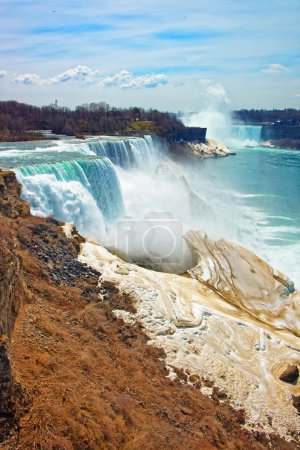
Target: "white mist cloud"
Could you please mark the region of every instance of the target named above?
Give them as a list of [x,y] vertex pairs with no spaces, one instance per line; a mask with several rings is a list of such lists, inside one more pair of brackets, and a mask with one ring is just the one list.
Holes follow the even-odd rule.
[[123,70],[112,76],[109,76],[101,80],[98,85],[101,87],[112,87],[116,86],[120,87],[124,89],[128,89],[133,88],[133,89],[142,88],[152,88],[156,87],[161,84],[167,84],[167,79],[166,75],[162,74],[148,74],[141,76],[134,76],[130,71]]
[[7,74],[8,73],[4,70],[0,70],[0,78],[2,78],[6,76]]
[[225,88],[219,83],[214,82],[213,80],[207,79],[198,80],[201,87],[200,90],[200,96],[204,97],[211,103],[223,103],[227,104],[231,102],[230,101],[226,92]]
[[297,93],[295,94],[294,95],[295,98],[300,98],[300,93]]
[[229,109],[230,100],[223,85],[210,79],[202,79],[198,81],[200,86],[199,91],[196,95],[199,99],[198,103],[199,107],[198,111],[190,115],[183,117],[184,123],[189,126],[198,126],[207,128],[208,131],[207,138],[217,139],[223,142],[228,142],[228,133],[231,123]]
[[283,65],[274,63],[275,64],[269,64],[267,67],[267,68],[260,70],[263,72],[272,75],[276,75],[285,73],[289,72],[289,68]]

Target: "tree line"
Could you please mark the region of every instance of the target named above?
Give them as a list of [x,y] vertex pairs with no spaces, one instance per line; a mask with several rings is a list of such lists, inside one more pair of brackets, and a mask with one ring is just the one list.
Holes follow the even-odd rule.
[[295,109],[291,108],[281,109],[275,109],[269,110],[263,109],[259,110],[255,109],[248,110],[244,109],[233,111],[232,116],[234,122],[239,122],[253,124],[271,123],[275,123],[279,122],[283,124],[296,125],[300,125],[300,110]]
[[53,133],[69,135],[84,134],[126,134],[131,132],[130,124],[133,122],[150,122],[159,134],[166,136],[176,129],[184,127],[181,121],[178,120],[175,115],[167,112],[161,112],[155,109],[146,110],[138,107],[132,107],[124,109],[113,107],[104,102],[85,104],[78,106],[74,109],[70,109],[66,107],[59,107],[55,104],[47,106],[40,107],[12,101],[2,101],[0,104],[0,134],[22,135],[29,132],[34,132],[38,130],[52,130]]

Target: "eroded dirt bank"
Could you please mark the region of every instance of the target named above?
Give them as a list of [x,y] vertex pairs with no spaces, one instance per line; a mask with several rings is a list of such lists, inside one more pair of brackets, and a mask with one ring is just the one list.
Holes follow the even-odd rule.
[[0,367],[6,367],[7,383],[1,385],[1,395],[6,395],[6,410],[1,412],[1,449],[68,449],[178,449],[211,449],[215,448],[234,449],[261,449],[265,448],[286,449],[298,448],[296,444],[287,442],[274,435],[268,438],[262,433],[250,433],[243,428],[245,417],[243,410],[234,410],[216,388],[212,398],[205,397],[199,390],[204,380],[193,379],[194,387],[184,383],[188,376],[176,368],[178,376],[175,380],[168,379],[164,352],[148,344],[148,339],[139,323],[127,324],[113,313],[114,309],[136,313],[131,294],[120,291],[117,285],[104,280],[99,284],[100,273],[77,260],[83,239],[77,236],[72,239],[67,238],[59,223],[52,219],[35,218],[29,215],[28,205],[19,198],[20,189],[12,173],[0,173],[1,287],[1,337]]

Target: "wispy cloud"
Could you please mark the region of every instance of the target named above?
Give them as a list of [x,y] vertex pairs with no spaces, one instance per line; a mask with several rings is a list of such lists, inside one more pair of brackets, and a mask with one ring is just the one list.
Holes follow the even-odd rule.
[[33,28],[31,31],[32,34],[42,35],[43,34],[49,34],[62,35],[76,33],[76,35],[81,34],[93,33],[98,32],[105,31],[113,29],[112,25],[96,23],[86,23],[88,24],[80,23],[76,23],[71,25],[65,24],[58,26],[48,26]]
[[109,87],[119,87],[124,89],[154,88],[167,83],[167,78],[165,74],[146,74],[138,76],[127,70],[121,70],[121,71],[109,76],[104,75],[98,70],[93,71],[89,67],[81,65],[76,66],[76,67],[69,69],[50,78],[46,78],[44,79],[35,73],[14,74],[11,78],[11,81],[27,85],[34,85],[41,86],[54,84],[65,83],[73,81],[86,84],[93,85],[104,88]]
[[295,98],[300,98],[300,93],[297,93],[295,94],[294,95]]
[[155,33],[154,36],[162,40],[177,41],[187,41],[185,40],[194,41],[199,41],[207,39],[216,38],[224,35],[225,33],[217,31],[211,30],[202,30],[204,31],[192,30],[187,29],[185,30],[169,30],[161,32]]
[[7,74],[8,73],[4,70],[0,70],[0,78],[2,78],[6,76]]
[[41,85],[45,84],[45,80],[42,80],[39,76],[38,74],[32,73],[26,73],[22,74],[13,75],[10,81],[27,85]]
[[262,69],[262,72],[272,75],[275,75],[287,73],[289,72],[289,68],[281,64],[274,63],[268,65],[267,68]]
[[134,76],[130,71],[123,70],[113,76],[109,76],[101,80],[98,85],[102,87],[112,87],[116,86],[120,87],[124,89],[150,88],[154,88],[159,85],[167,83],[167,78],[165,74],[148,74],[140,76]]

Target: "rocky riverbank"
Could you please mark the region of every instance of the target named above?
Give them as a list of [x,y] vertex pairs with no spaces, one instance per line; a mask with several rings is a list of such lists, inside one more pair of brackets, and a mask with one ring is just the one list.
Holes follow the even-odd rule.
[[[0,389],[1,401],[0,422],[1,449],[90,449],[127,448],[245,449],[298,449],[296,427],[299,380],[279,380],[290,365],[297,366],[299,353],[295,321],[287,326],[292,317],[297,318],[297,293],[289,291],[284,275],[270,272],[265,287],[256,280],[263,281],[271,269],[264,264],[265,273],[253,255],[241,253],[238,247],[202,240],[195,234],[188,239],[201,257],[195,270],[181,276],[156,272],[126,263],[95,243],[80,237],[72,226],[65,226],[52,218],[44,219],[31,216],[27,204],[20,197],[20,188],[12,172],[0,172],[0,227],[1,231],[0,264],[1,269],[0,302],[1,347],[0,362],[2,373]],[[246,303],[253,291],[265,292],[265,302],[271,301],[267,315],[260,302]],[[225,246],[224,265],[229,268],[218,283],[220,273],[213,270]],[[281,405],[284,419],[279,431],[289,442],[278,435],[277,429]],[[242,392],[240,398],[234,395],[234,390]],[[236,293],[236,304],[231,300]],[[240,265],[244,271],[241,279]]]
[[278,148],[296,150],[300,150],[300,139],[281,139],[279,140],[271,140],[264,143],[264,146],[268,146]]

